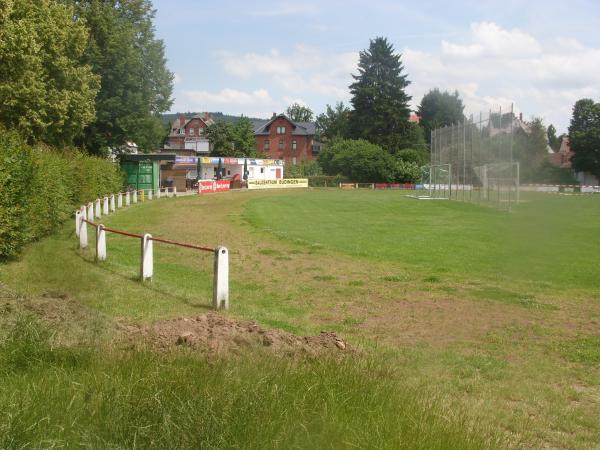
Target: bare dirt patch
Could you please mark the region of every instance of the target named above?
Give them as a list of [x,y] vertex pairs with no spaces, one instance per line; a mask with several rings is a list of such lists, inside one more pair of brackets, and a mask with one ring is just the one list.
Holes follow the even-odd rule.
[[186,347],[203,352],[211,353],[236,352],[248,347],[266,347],[276,353],[288,353],[303,352],[311,354],[317,354],[323,352],[348,352],[350,349],[347,343],[334,332],[323,332],[315,336],[298,336],[282,330],[266,330],[253,321],[242,321],[231,319],[216,313],[208,313],[190,318],[181,318],[169,320],[158,321],[149,325],[131,324],[122,324],[122,330],[125,341],[134,346],[149,345],[154,348],[165,350],[179,346]]

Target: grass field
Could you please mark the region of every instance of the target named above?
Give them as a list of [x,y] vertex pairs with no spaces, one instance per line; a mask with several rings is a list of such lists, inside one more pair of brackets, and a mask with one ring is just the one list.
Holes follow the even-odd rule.
[[[231,251],[231,312],[233,317],[257,319],[262,324],[304,334],[334,329],[377,361],[386,360],[374,377],[361,361],[353,370],[330,363],[307,363],[309,373],[350,382],[348,376],[373,391],[410,406],[415,427],[406,426],[405,414],[388,403],[373,415],[393,432],[372,441],[373,448],[383,445],[431,448],[447,439],[456,439],[454,447],[487,447],[500,439],[500,447],[597,448],[600,444],[600,303],[600,265],[595,261],[600,249],[600,198],[529,195],[513,214],[456,202],[421,202],[405,198],[401,192],[314,190],[288,192],[238,193],[157,201],[129,208],[105,219],[105,225],[196,243],[226,245]],[[26,296],[62,298],[85,306],[90,327],[65,326],[60,335],[67,343],[94,331],[95,346],[109,345],[112,320],[123,319],[142,322],[201,313],[210,308],[212,256],[208,254],[155,245],[155,280],[146,286],[136,282],[140,243],[118,236],[108,235],[108,261],[94,264],[92,251],[79,251],[70,223],[56,235],[29,247],[21,260],[0,267],[0,282]],[[321,396],[336,399],[325,405],[312,398],[303,408],[327,409],[331,414],[301,421],[313,435],[324,437],[313,441],[296,440],[303,434],[278,409],[279,433],[270,430],[265,446],[322,447],[331,435],[340,447],[368,447],[370,407],[346,410],[339,416],[332,412],[353,390],[344,391],[316,381],[325,377],[312,377]],[[263,390],[255,395],[287,404],[307,390],[304,384],[288,380],[297,371],[292,362],[273,362],[263,355],[262,369],[240,374],[241,379],[258,380],[261,373],[280,375],[266,384],[297,386],[279,401]],[[134,373],[156,355],[112,356],[110,352],[71,369],[84,385],[90,373],[115,373],[122,363]],[[240,421],[238,434],[217,441],[187,439],[182,445],[234,446],[244,427],[253,431],[254,423]],[[160,364],[172,364],[188,374],[204,364],[196,358],[168,355]],[[39,385],[42,372],[27,370],[27,377],[18,376],[20,387]],[[248,363],[233,360],[221,362],[221,370],[238,371]],[[346,421],[359,431],[350,441],[341,441],[349,431],[338,424]],[[193,388],[177,384],[176,395],[195,396]],[[130,388],[118,377],[102,389]],[[361,405],[365,398],[349,396],[348,405]],[[167,374],[150,372],[149,377],[172,380]],[[16,401],[4,390],[1,402]],[[322,419],[332,426],[315,431]],[[65,374],[60,362],[51,370]],[[245,385],[236,384],[232,391],[245,391]],[[218,421],[226,412],[214,410]],[[150,395],[152,383],[140,396]],[[172,395],[165,405],[177,404]],[[153,424],[165,416],[149,418]],[[261,447],[261,440],[247,446]]]

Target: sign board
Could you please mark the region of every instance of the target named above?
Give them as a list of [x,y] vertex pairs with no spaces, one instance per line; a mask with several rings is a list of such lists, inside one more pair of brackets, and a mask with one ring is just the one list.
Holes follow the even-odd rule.
[[198,190],[198,194],[207,193],[222,192],[229,191],[230,181],[226,180],[206,180],[204,181],[199,181]]
[[308,179],[270,179],[266,180],[256,179],[248,179],[248,189],[259,189],[282,188],[308,188]]
[[218,157],[200,157],[200,163],[205,164],[218,165],[220,158],[222,165],[244,165],[244,161],[245,159],[248,166],[284,166],[284,160],[266,159],[246,158]]
[[198,158],[194,156],[176,156],[175,159],[175,164],[197,164],[197,162]]

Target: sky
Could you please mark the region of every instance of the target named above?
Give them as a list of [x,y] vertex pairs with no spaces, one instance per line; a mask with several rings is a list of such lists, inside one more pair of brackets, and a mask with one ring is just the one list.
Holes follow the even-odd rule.
[[538,117],[555,126],[559,133],[566,132],[574,103],[581,98],[600,99],[600,2],[594,0],[532,1],[444,1],[338,0],[254,1],[154,0],[156,35],[165,42],[168,68],[175,74],[172,112],[207,111],[264,118],[283,112],[293,101],[307,105],[317,114],[339,101],[350,102],[348,87],[357,71],[359,52],[368,48],[370,39],[380,36],[387,37],[401,57],[410,84],[406,91],[412,96],[411,107],[416,110],[424,94],[434,88],[458,92],[464,103],[466,115],[512,106],[527,119]]

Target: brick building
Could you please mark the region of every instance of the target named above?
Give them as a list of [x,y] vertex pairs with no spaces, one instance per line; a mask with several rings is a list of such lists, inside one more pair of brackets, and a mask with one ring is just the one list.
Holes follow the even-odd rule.
[[256,148],[259,154],[263,154],[266,158],[279,159],[285,160],[286,164],[295,164],[313,159],[315,124],[308,122],[294,122],[283,114],[275,115],[267,122],[258,126],[255,130],[256,144]]
[[203,115],[197,114],[188,120],[182,113],[179,118],[174,120],[171,126],[167,142],[164,148],[165,151],[171,151],[175,150],[177,154],[188,154],[192,155],[201,154],[208,154],[211,150],[209,142],[206,136],[206,128],[215,122],[206,111]]

